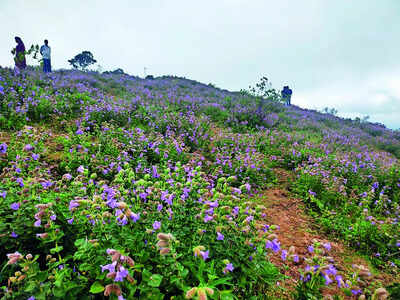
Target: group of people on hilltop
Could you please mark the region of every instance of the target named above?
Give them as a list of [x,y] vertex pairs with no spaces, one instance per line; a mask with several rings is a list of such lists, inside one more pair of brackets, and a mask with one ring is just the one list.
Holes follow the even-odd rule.
[[[23,42],[20,37],[15,37],[15,42],[16,40],[17,45],[15,49],[15,55],[14,59],[16,67],[19,69],[26,69],[26,57],[25,59],[26,50]],[[48,40],[45,38],[44,43],[40,48],[40,53],[43,58],[43,72],[47,73],[51,71],[51,49],[48,44]],[[291,106],[291,101],[292,91],[289,86],[285,86],[281,92],[281,96],[287,106]]]
[[[15,66],[19,69],[25,69],[26,67],[26,49],[24,44],[21,38],[19,37],[15,37],[15,41],[17,45],[15,49],[15,58],[14,56]],[[51,49],[49,45],[48,46],[48,41],[46,38],[43,45],[40,48],[40,54],[42,55],[43,59],[43,70],[46,74],[47,73],[51,72]]]
[[284,100],[286,105],[289,106],[291,105],[291,101],[292,91],[289,87],[290,86],[284,86],[283,90],[281,92],[281,96],[283,100]]

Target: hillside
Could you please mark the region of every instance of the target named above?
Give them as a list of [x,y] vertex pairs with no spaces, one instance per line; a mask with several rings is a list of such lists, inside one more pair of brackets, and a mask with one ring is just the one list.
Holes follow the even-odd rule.
[[31,70],[19,75],[8,69],[0,68],[0,278],[2,299],[108,299],[212,299],[334,299],[385,299],[390,292],[392,299],[399,299],[400,231],[398,223],[400,210],[400,132],[387,129],[382,125],[342,119],[331,115],[266,101],[241,93],[234,93],[190,80],[169,76],[151,79],[122,75],[59,71],[47,75]]

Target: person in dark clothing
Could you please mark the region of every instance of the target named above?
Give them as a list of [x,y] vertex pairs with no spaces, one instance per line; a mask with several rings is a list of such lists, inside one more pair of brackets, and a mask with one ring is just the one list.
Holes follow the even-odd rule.
[[282,99],[284,99],[287,106],[291,105],[291,101],[292,91],[289,87],[290,86],[284,86],[283,90],[281,92]]
[[15,37],[15,42],[16,40],[17,45],[15,49],[15,55],[14,59],[16,67],[19,69],[24,69],[26,68],[25,47],[20,37]]
[[44,45],[41,46],[40,51],[41,54],[43,58],[43,71],[46,73],[51,72],[51,49],[48,45],[48,39],[44,40]]

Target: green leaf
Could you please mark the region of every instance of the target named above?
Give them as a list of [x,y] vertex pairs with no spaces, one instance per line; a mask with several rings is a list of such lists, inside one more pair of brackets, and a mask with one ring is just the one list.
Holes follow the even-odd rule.
[[153,274],[149,279],[149,281],[147,282],[149,286],[155,287],[159,287],[163,278],[163,276],[158,274]]
[[40,282],[42,282],[46,280],[48,276],[48,273],[45,271],[40,271],[42,272],[38,272],[37,276],[37,280]]
[[94,294],[100,293],[104,291],[104,287],[99,281],[95,281],[97,282],[94,282],[90,288],[90,292]]
[[63,250],[63,246],[57,246],[57,247],[50,249],[50,253],[52,254],[60,252]]

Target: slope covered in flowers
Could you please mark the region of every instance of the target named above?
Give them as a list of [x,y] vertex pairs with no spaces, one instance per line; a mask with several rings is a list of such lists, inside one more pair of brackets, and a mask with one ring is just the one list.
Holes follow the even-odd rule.
[[359,266],[351,276],[338,270],[329,256],[330,244],[316,241],[305,252],[293,247],[281,248],[277,227],[270,223],[261,199],[264,190],[277,184],[277,169],[285,169],[295,174],[288,190],[302,199],[323,231],[339,237],[355,249],[368,256],[374,266],[396,273],[400,262],[399,208],[400,198],[400,133],[377,124],[361,123],[294,107],[286,107],[240,93],[233,93],[181,78],[167,77],[145,80],[131,76],[61,71],[46,75],[31,70],[19,75],[8,69],[0,69],[0,218],[1,296],[5,299],[98,299],[104,298],[133,299],[264,299],[272,296],[277,283],[287,280],[270,261],[271,253],[278,254],[288,267],[304,261],[306,266],[293,297],[319,297],[319,286],[336,285],[349,297],[362,295],[378,297],[386,292],[377,284],[365,287],[369,272]]

